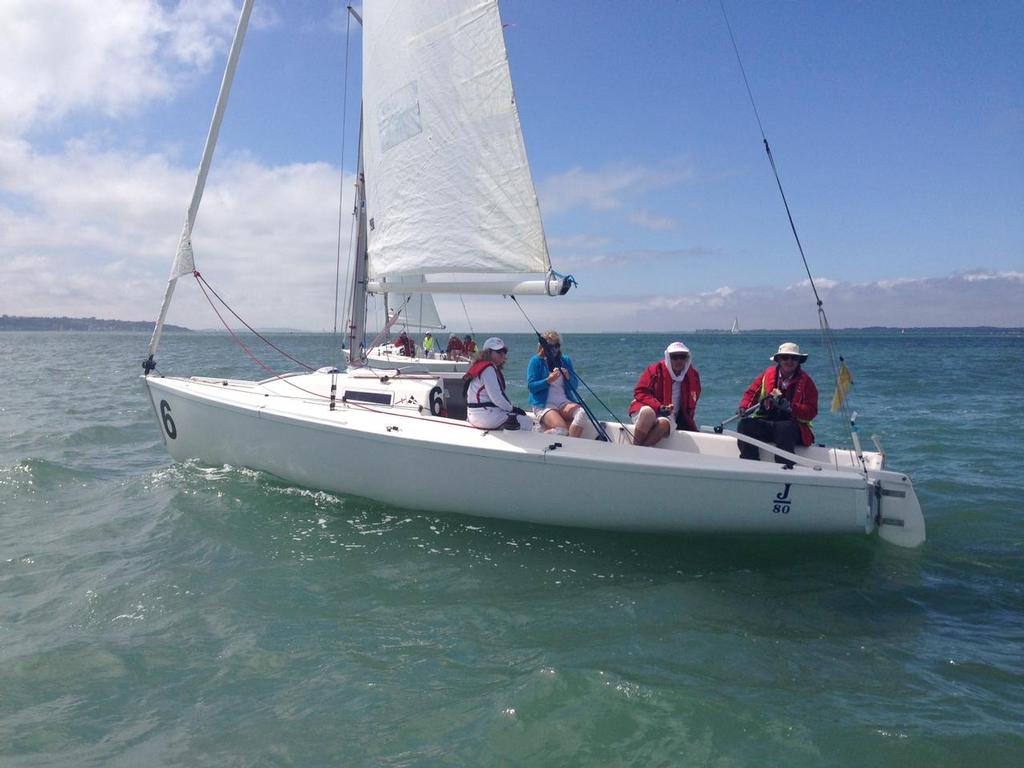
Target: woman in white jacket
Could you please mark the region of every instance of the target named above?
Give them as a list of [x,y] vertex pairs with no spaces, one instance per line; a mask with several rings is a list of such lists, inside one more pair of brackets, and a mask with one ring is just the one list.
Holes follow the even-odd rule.
[[463,377],[466,389],[467,419],[472,425],[482,429],[531,429],[532,423],[523,410],[513,405],[506,396],[503,370],[509,350],[499,337],[491,337],[485,341],[473,364]]

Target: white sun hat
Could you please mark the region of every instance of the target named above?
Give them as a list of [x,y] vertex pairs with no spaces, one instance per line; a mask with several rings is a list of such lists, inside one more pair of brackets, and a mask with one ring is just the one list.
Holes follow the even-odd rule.
[[809,355],[801,353],[798,344],[791,342],[784,342],[779,346],[778,350],[770,359],[773,361],[777,362],[777,358],[781,355],[790,355],[799,357],[799,362],[802,363],[806,361]]

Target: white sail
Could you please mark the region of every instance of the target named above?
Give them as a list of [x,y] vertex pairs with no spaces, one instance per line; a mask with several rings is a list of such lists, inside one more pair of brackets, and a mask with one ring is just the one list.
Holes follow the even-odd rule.
[[379,0],[364,7],[364,156],[367,200],[369,277],[436,273],[547,273],[551,268],[536,195],[527,159],[511,82],[499,13],[495,0]]
[[[440,318],[433,296],[429,293],[391,293],[389,295],[389,303],[391,311],[398,311],[400,315],[398,322],[399,326],[424,330],[439,330],[445,328]],[[422,276],[418,280],[423,281]]]

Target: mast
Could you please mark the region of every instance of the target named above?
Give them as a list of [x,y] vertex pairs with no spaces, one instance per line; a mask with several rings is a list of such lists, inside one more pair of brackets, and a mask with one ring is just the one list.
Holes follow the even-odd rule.
[[359,143],[354,215],[357,216],[357,240],[352,279],[351,314],[349,318],[349,362],[353,363],[362,358],[365,351],[364,347],[366,316],[367,276],[367,224],[365,194],[365,183],[363,157],[363,122],[361,114],[360,124]]
[[230,51],[195,184],[169,277],[165,294],[148,348],[148,358],[142,363],[146,376],[155,368],[155,357],[177,280],[181,276],[195,271],[194,255],[191,240],[192,233],[219,133],[248,24],[254,0],[244,0],[237,28]]

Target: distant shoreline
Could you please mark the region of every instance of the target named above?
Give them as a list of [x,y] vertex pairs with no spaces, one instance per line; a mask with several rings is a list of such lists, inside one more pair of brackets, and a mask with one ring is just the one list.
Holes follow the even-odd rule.
[[[61,317],[37,317],[2,315],[0,319],[0,331],[83,331],[98,332],[121,331],[153,331],[154,321],[131,321],[99,319],[94,317],[83,318]],[[164,331],[185,332],[192,333],[191,329],[179,326],[165,325]]]
[[[114,331],[151,332],[155,321],[128,321],[95,318],[57,317],[40,317],[0,315],[0,331],[47,331],[110,332]],[[1003,333],[1024,331],[1022,326],[870,326],[851,328],[833,328],[837,333],[854,332],[911,332],[921,334],[934,334],[964,331]],[[574,333],[600,335],[663,335],[677,333],[707,335],[733,335],[728,329],[701,328],[696,330],[660,331],[618,330],[582,331]],[[751,328],[734,335],[742,336],[766,334],[819,332],[819,328],[785,329],[767,329]],[[266,328],[258,330],[264,333],[289,334],[332,334],[325,330],[316,331],[292,328]],[[202,333],[219,332],[223,329],[202,329],[198,330],[168,324],[163,327],[167,332]],[[505,334],[522,333],[526,331],[500,331]]]

